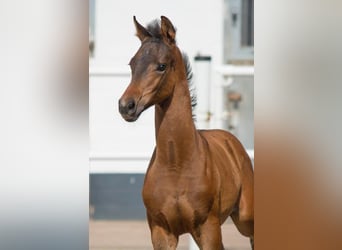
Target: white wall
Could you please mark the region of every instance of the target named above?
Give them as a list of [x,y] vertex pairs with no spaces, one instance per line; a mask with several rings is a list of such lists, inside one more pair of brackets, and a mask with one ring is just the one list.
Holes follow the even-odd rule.
[[198,52],[209,54],[213,56],[214,63],[222,63],[223,17],[223,1],[219,0],[207,0],[203,1],[189,0],[177,0],[171,1],[149,0],[146,1],[136,0],[114,1],[112,0],[96,0],[96,26],[95,31],[96,35],[96,62],[103,64],[113,64],[122,65],[127,64],[139,46],[140,42],[134,35],[135,31],[133,20],[133,15],[135,15],[141,24],[145,24],[163,15],[167,16],[173,23],[177,29],[177,39],[179,47],[184,51],[186,51],[191,59]]
[[129,81],[129,76],[94,76],[90,75],[90,95],[89,99],[90,103],[89,112],[90,149],[91,165],[91,171],[104,172],[120,171],[123,172],[144,172],[146,168],[154,146],[154,126],[153,109],[145,111],[135,123],[129,123],[124,121],[121,117],[118,111],[118,100]]
[[[223,59],[223,1],[219,0],[211,1],[180,0],[170,1],[163,1],[151,0],[147,1],[135,0],[118,1],[108,0],[97,0],[95,18],[95,56],[90,62],[90,99],[90,138],[91,172],[145,172],[155,144],[154,137],[154,114],[153,109],[144,112],[136,123],[126,123],[119,114],[117,104],[119,98],[130,81],[129,69],[127,65],[130,59],[139,48],[140,42],[136,36],[133,21],[134,14],[140,23],[144,24],[163,15],[167,16],[173,23],[177,29],[177,37],[178,45],[182,51],[186,52],[191,60],[198,52],[212,56],[212,65],[221,64]],[[212,82],[218,82],[215,78],[220,77],[212,73]]]

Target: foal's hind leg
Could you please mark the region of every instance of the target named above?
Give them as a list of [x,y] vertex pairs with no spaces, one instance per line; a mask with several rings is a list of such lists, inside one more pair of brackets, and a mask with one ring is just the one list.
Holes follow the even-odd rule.
[[254,250],[254,180],[253,173],[250,161],[245,161],[243,167],[242,180],[241,191],[239,199],[237,203],[237,209],[231,215],[232,220],[241,234],[250,238],[251,246]]
[[254,221],[253,219],[249,220],[241,220],[241,219],[238,212],[233,212],[231,215],[231,217],[239,232],[243,235],[250,238],[250,241],[252,250],[254,249]]

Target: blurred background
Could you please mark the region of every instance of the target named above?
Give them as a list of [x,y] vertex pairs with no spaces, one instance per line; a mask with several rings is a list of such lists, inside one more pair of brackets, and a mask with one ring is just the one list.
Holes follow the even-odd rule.
[[[239,138],[252,158],[254,154],[254,15],[254,0],[183,1],[177,0],[172,2],[152,0],[148,1],[130,0],[125,1],[89,0],[89,112],[90,146],[90,249],[101,249],[102,244],[91,236],[106,225],[103,221],[112,222],[112,231],[119,219],[122,230],[124,226],[122,220],[137,220],[143,222],[144,228],[148,233],[144,206],[142,202],[141,193],[144,176],[155,145],[154,124],[154,108],[145,111],[136,123],[127,123],[121,117],[118,111],[118,100],[130,82],[130,70],[128,63],[140,46],[140,41],[135,35],[135,27],[133,23],[133,14],[143,26],[162,15],[167,16],[173,23],[177,30],[176,36],[178,47],[190,57],[194,75],[194,83],[198,101],[196,112],[197,128],[219,128],[231,131]],[[112,237],[113,244],[119,244],[123,237]],[[151,247],[148,234],[146,250]],[[234,247],[234,243],[230,242],[228,246]],[[248,238],[244,242],[248,246]]]

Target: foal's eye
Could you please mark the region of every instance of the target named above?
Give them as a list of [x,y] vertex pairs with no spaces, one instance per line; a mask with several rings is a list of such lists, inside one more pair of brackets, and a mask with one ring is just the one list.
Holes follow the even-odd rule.
[[157,69],[157,71],[161,72],[165,71],[166,67],[166,64],[158,64]]

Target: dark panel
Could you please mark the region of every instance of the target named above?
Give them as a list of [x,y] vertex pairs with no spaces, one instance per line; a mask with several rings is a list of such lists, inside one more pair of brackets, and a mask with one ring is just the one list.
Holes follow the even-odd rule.
[[146,218],[144,205],[143,205],[141,193],[144,178],[144,174],[90,174],[90,196],[91,216],[95,219],[144,219]]

